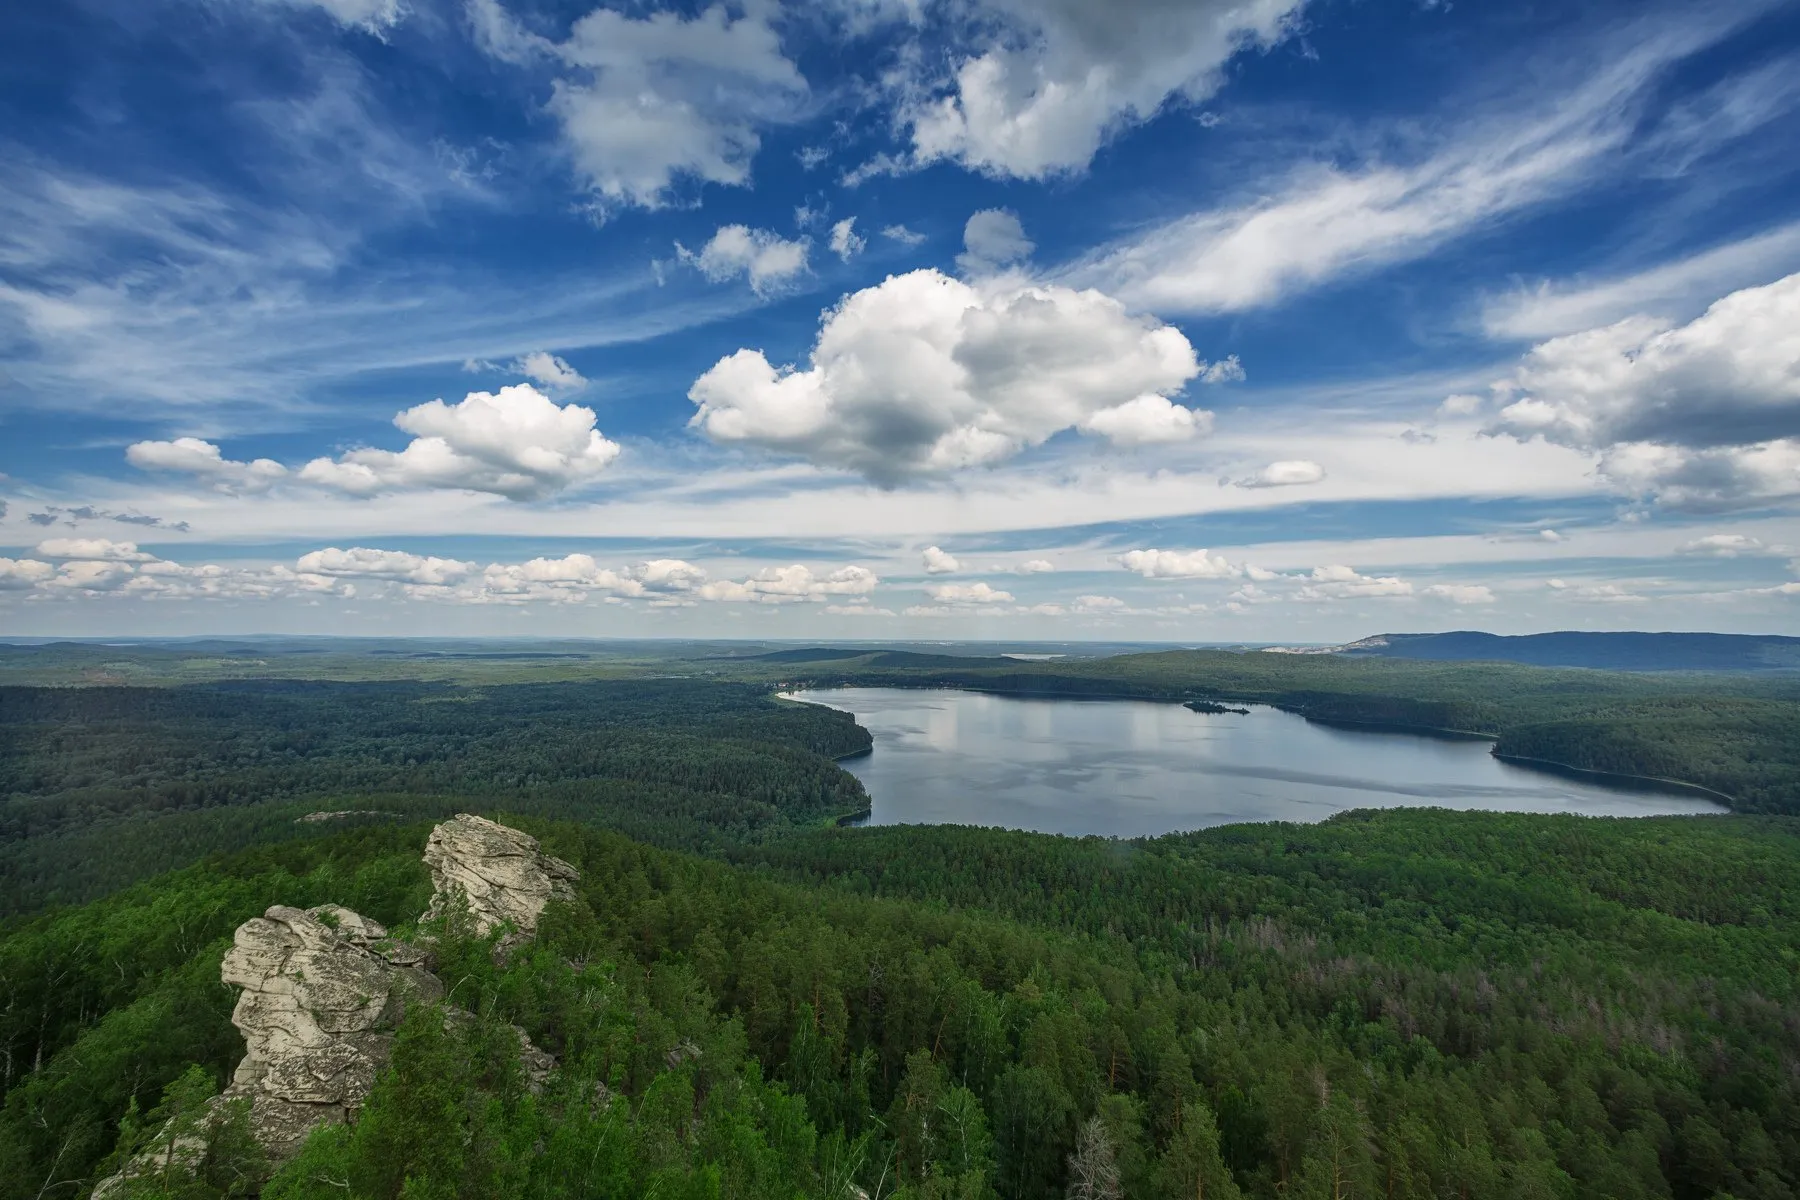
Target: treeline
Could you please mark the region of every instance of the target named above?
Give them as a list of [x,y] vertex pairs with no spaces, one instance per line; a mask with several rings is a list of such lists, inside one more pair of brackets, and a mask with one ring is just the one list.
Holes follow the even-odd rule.
[[88,898],[208,852],[261,841],[312,808],[375,807],[430,817],[497,796],[526,811],[597,821],[667,845],[702,849],[861,810],[868,802],[859,782],[831,760],[868,749],[869,736],[848,713],[776,701],[757,685],[683,680],[618,680],[469,688],[406,681],[360,684],[270,680],[167,688],[0,688],[0,912]]
[[1672,779],[1728,795],[1737,811],[1800,814],[1800,675],[1654,674],[1543,668],[1510,664],[1186,650],[1040,663],[980,660],[947,665],[937,657],[892,652],[849,660],[738,668],[745,677],[778,677],[815,686],[953,687],[1009,694],[1268,703],[1320,721],[1478,733],[1496,738],[1499,753],[1543,759],[1582,769]]
[[[899,1198],[1198,1197],[1791,1197],[1800,1178],[1799,827],[1784,818],[1622,821],[1391,810],[1308,826],[1238,826],[1132,845],[957,828],[817,831],[741,852],[737,868],[568,824],[524,822],[584,872],[579,903],[552,915],[532,950],[497,968],[484,947],[451,937],[437,967],[480,1021],[448,1028],[427,1010],[410,1021],[361,1124],[322,1134],[269,1185],[268,1197],[844,1197]],[[216,973],[225,933],[266,903],[334,900],[394,923],[423,908],[422,825],[249,851],[18,927],[0,945],[0,1018],[15,1068],[0,1121],[0,1197],[39,1196],[47,1182],[94,1179],[127,1112],[192,1105],[191,1062],[216,1086],[237,1055]],[[563,1065],[540,1096],[523,1087],[506,1053],[506,1022],[520,1024]],[[183,1196],[226,1194],[201,1178]]]

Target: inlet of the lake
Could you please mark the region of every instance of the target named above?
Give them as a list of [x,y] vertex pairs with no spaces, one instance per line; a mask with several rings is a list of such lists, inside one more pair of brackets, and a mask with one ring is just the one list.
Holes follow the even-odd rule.
[[842,764],[863,782],[873,801],[869,824],[946,823],[1007,827],[1070,835],[1148,836],[1233,822],[1321,820],[1346,809],[1403,806],[1619,816],[1721,813],[1727,810],[1708,799],[1569,778],[1496,759],[1488,742],[1325,726],[1277,709],[1251,705],[1249,714],[1200,714],[1173,703],[1017,698],[959,691],[847,688],[793,693],[790,698],[852,712],[874,737],[873,753]]

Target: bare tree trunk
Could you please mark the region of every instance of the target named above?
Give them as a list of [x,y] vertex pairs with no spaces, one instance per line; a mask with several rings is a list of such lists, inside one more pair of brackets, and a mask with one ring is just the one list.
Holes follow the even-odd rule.
[[1076,1151],[1069,1159],[1070,1180],[1067,1193],[1069,1200],[1123,1200],[1122,1183],[1116,1161],[1116,1153],[1104,1125],[1098,1117],[1093,1117],[1082,1126]]

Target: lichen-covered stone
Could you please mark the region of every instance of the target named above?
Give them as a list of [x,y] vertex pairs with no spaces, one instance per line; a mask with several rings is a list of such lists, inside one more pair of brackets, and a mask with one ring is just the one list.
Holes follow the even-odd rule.
[[483,935],[505,925],[513,931],[502,940],[502,951],[533,936],[544,907],[553,899],[574,899],[572,883],[580,878],[579,871],[567,862],[542,853],[534,837],[475,815],[461,814],[437,826],[430,836],[423,858],[433,873],[434,897],[424,919],[439,918],[459,897],[466,905],[476,931]]

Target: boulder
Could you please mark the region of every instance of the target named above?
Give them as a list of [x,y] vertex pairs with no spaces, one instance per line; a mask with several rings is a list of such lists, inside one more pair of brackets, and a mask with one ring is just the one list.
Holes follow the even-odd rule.
[[529,835],[475,815],[461,814],[437,826],[430,835],[423,859],[431,869],[435,897],[423,920],[439,917],[458,899],[465,903],[477,932],[483,935],[503,926],[509,929],[499,948],[504,951],[534,935],[539,917],[551,899],[570,900],[576,898],[572,885],[581,875],[575,867],[540,850],[538,841]]

